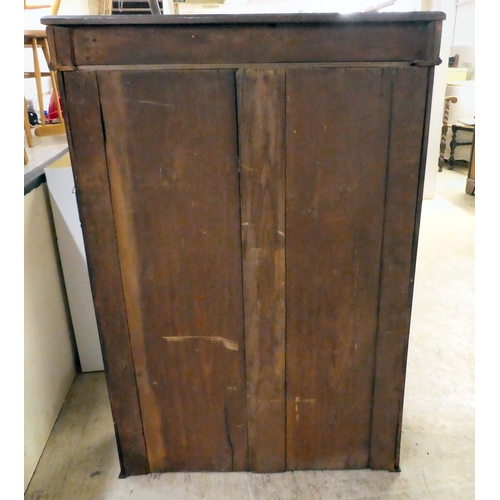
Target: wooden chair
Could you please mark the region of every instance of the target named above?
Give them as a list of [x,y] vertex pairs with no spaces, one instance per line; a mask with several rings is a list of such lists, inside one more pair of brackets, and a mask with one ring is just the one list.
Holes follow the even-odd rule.
[[[455,151],[457,147],[464,146],[469,146],[473,145],[474,141],[475,133],[475,120],[461,119],[457,120],[459,122],[452,125],[452,138],[450,144],[450,155],[448,167],[450,170],[454,168],[455,158]],[[457,141],[457,132],[459,131],[466,132],[471,134],[470,140]],[[470,165],[470,161],[458,160],[467,165]]]
[[440,153],[438,163],[438,171],[441,172],[443,167],[446,163],[444,156],[445,151],[446,147],[446,143],[447,135],[449,127],[448,121],[450,104],[458,101],[457,97],[453,96],[449,96],[444,99],[445,102],[444,107],[441,136]]
[[[41,124],[35,128],[35,136],[42,136],[64,134],[65,129],[63,117],[60,105],[58,87],[55,72],[50,70],[46,72],[41,71],[38,53],[38,49],[41,49],[48,67],[50,62],[50,56],[46,33],[46,29],[37,29],[33,30],[24,30],[24,47],[32,50],[34,70],[23,73],[25,78],[34,78],[36,82],[37,95],[40,111],[40,120]],[[58,123],[51,124],[43,111],[43,101],[42,78],[50,76],[57,110]],[[29,4],[24,0],[24,6],[25,10],[38,9],[50,9],[50,15],[56,15],[59,9],[61,0],[54,0],[49,4]]]
[[473,140],[471,153],[471,157],[469,165],[468,177],[466,183],[466,187],[465,192],[473,197],[475,194],[475,137]]

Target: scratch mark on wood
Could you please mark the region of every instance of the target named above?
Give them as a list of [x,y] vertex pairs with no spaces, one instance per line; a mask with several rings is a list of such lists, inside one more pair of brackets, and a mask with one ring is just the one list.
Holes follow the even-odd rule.
[[256,168],[252,168],[244,164],[243,165],[242,163],[241,168],[249,171],[254,171],[258,170]]
[[299,403],[315,404],[316,400],[316,399],[311,398],[307,398],[301,399],[301,398],[297,396],[295,399],[295,406],[296,420],[298,423],[299,419],[299,412],[298,414],[299,407]]
[[237,351],[239,347],[238,342],[226,339],[222,337],[218,336],[209,337],[205,336],[167,336],[163,338],[170,342],[180,342],[185,340],[196,339],[208,340],[210,341],[221,342],[226,348],[230,350]]
[[165,107],[170,108],[172,107],[172,105],[153,101],[143,100],[138,100],[137,103],[145,104],[149,104],[157,106]]
[[357,264],[356,268],[355,279],[354,286],[353,297],[355,298],[356,296],[357,286],[359,271],[359,264]]

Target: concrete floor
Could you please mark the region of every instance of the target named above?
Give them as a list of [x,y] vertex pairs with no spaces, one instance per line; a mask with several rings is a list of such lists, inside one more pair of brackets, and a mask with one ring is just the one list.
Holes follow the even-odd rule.
[[453,171],[445,170],[438,175],[438,192],[435,199],[424,201],[422,214],[408,364],[401,453],[401,473],[361,471],[293,472],[272,475],[247,473],[170,473],[118,479],[119,467],[105,381],[102,373],[79,374],[76,378],[25,496],[33,500],[120,500],[124,499],[147,500],[167,499],[172,500],[300,500],[369,499],[392,500],[401,499],[450,500],[473,499],[475,494],[475,393],[474,312],[475,198],[465,194],[466,170]]

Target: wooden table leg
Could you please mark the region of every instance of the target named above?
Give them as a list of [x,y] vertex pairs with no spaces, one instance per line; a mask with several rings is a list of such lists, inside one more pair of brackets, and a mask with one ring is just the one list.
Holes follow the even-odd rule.
[[475,196],[475,140],[473,140],[472,148],[471,157],[468,175],[468,179],[467,177],[465,192],[470,195]]

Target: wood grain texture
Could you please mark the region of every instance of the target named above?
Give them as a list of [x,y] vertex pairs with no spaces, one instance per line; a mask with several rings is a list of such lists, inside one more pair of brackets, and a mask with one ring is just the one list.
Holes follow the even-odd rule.
[[[428,23],[395,23],[390,24],[374,23],[359,24],[325,23],[314,25],[289,24],[221,25],[217,26],[205,25],[168,26],[154,25],[145,30],[143,26],[118,25],[111,29],[106,26],[90,26],[83,30],[72,30],[72,43],[74,47],[74,61],[77,66],[140,64],[147,64],[274,63],[293,61],[297,63],[361,61],[419,61],[434,65],[434,46],[428,38]],[[134,40],[134,51],[130,50],[130,40]]]
[[398,469],[405,368],[430,107],[431,67],[437,63],[442,14],[388,15],[291,15],[178,17],[120,19],[100,18],[49,20],[57,68],[61,70],[68,127],[97,310],[124,475],[143,472],[255,470],[261,472],[304,469]]
[[234,25],[257,24],[311,24],[326,23],[345,24],[376,23],[391,24],[397,22],[413,23],[420,22],[440,21],[446,18],[445,13],[433,11],[417,11],[413,12],[361,12],[353,13],[348,16],[341,13],[265,13],[243,15],[225,14],[202,14],[153,17],[148,15],[92,16],[47,16],[42,19],[42,24],[50,26],[55,25],[87,27],[92,26],[107,26],[112,27],[123,24],[141,26],[160,25],[167,26],[180,25],[184,26],[191,25],[203,25],[226,24]]
[[439,63],[441,63],[439,56],[441,47],[442,27],[442,23],[439,22],[435,23],[429,23],[428,28],[428,38],[432,43],[431,47],[433,47],[432,58]]
[[379,294],[380,268],[390,113],[390,75],[382,69],[289,70],[286,82],[287,105],[286,198],[286,315],[287,333],[286,347],[287,419],[287,469],[351,469],[367,467],[369,454],[375,343]]
[[268,70],[245,70],[238,72],[238,116],[243,267],[245,323],[245,342],[248,406],[249,469],[256,472],[285,471],[285,231],[285,72]]
[[392,470],[398,469],[399,447],[411,308],[416,256],[419,217],[422,199],[424,163],[426,147],[424,140],[428,126],[429,100],[430,90],[428,86],[429,70],[425,68],[394,69],[390,154],[387,181],[379,316],[377,337],[372,432],[370,450],[370,468]]
[[55,70],[61,68],[74,68],[73,45],[72,35],[70,29],[66,27],[54,27],[48,26],[46,30],[49,49],[51,55],[50,60],[50,69]]
[[247,447],[240,225],[234,72],[230,71],[164,72],[102,72],[99,76],[113,206],[117,232],[119,255],[149,461],[151,471],[211,470],[216,471],[246,470],[247,466]]
[[118,254],[114,216],[111,201],[97,81],[95,73],[66,73],[60,76],[60,89],[68,126],[69,148],[75,181],[77,198],[84,239],[98,326],[101,342],[111,405],[116,432],[121,463],[122,475],[144,474],[149,471],[136,383],[122,283],[122,277]]

